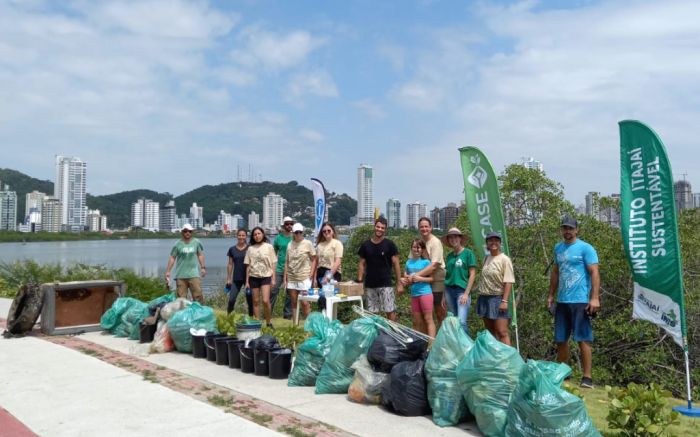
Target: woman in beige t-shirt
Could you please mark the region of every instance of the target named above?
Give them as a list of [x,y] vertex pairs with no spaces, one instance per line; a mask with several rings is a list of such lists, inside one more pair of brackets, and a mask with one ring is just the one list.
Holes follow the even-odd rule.
[[510,345],[509,322],[511,318],[508,309],[508,300],[511,292],[512,286],[515,281],[512,263],[509,257],[501,252],[501,235],[495,231],[486,235],[486,244],[490,254],[485,258],[478,288],[480,294],[477,303],[477,314],[482,318],[487,329],[494,337],[506,345]]
[[268,326],[272,328],[271,319],[270,290],[275,284],[275,274],[274,269],[277,262],[277,258],[273,246],[267,242],[267,238],[263,229],[259,227],[255,227],[251,233],[249,246],[245,256],[244,263],[247,267],[246,276],[246,288],[251,288],[252,292],[254,311],[255,318],[260,318],[259,302],[261,293],[264,309],[264,316]]
[[[296,310],[298,303],[298,297],[299,293],[306,293],[312,284],[312,265],[316,258],[315,251],[312,244],[309,240],[304,239],[303,233],[304,229],[303,225],[299,223],[295,223],[292,228],[293,238],[287,247],[284,274],[284,283],[291,300],[291,306],[292,314],[297,315]],[[304,302],[303,308],[305,317],[309,315],[310,309],[308,302]]]
[[335,227],[326,221],[321,227],[321,231],[317,237],[316,258],[313,267],[314,288],[323,285],[323,279],[327,272],[331,272],[331,277],[340,283],[341,277],[341,263],[343,255],[343,245],[336,237]]

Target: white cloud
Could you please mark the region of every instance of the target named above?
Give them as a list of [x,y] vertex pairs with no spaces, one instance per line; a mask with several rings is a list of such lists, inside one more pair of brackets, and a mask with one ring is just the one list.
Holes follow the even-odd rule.
[[324,70],[317,70],[306,73],[295,74],[291,79],[288,85],[286,95],[288,102],[295,104],[302,104],[305,96],[310,95],[321,97],[338,97],[339,94],[335,82],[329,73]]
[[240,64],[250,68],[262,67],[271,70],[277,70],[286,69],[303,63],[311,52],[323,45],[324,40],[312,36],[309,32],[299,30],[283,34],[279,34],[254,27],[250,27],[241,32],[237,39],[243,43],[243,47],[237,48],[232,51],[233,59]]
[[353,106],[359,109],[368,116],[375,119],[381,119],[386,117],[386,113],[384,109],[372,99],[368,98],[364,99],[358,100],[352,103]]
[[321,142],[325,140],[325,136],[319,132],[315,130],[311,129],[303,129],[298,133],[302,139],[307,141],[316,143]]

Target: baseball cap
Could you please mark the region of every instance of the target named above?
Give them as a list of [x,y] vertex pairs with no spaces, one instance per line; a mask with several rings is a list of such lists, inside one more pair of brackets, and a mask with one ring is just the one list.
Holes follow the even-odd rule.
[[300,223],[295,223],[292,228],[292,232],[303,232],[304,230],[304,228],[302,224]]
[[287,223],[289,222],[294,223],[295,221],[294,219],[288,216],[286,216],[285,218],[284,216],[283,223]]
[[487,240],[491,238],[497,238],[500,240],[502,240],[501,234],[498,232],[492,231],[485,235],[485,240]]
[[193,231],[194,229],[191,224],[187,223],[185,224],[184,224],[181,230],[181,232],[186,230]]
[[578,223],[576,219],[567,215],[562,218],[560,226],[562,227],[565,226],[574,228],[578,228]]

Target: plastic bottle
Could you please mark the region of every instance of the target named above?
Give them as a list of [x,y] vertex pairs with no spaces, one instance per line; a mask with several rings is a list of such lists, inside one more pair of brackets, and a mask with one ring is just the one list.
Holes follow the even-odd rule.
[[331,280],[331,284],[333,287],[333,295],[335,295],[339,294],[339,291],[338,282],[334,279]]

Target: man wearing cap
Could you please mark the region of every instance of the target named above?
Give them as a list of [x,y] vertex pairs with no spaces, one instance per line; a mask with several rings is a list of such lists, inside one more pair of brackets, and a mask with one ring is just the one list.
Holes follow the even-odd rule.
[[[588,243],[577,238],[578,226],[577,220],[566,215],[561,222],[561,233],[564,241],[558,243],[554,249],[554,263],[551,274],[549,294],[547,300],[547,307],[555,314],[555,325],[554,340],[557,345],[558,361],[564,363],[569,360],[569,338],[573,333],[573,340],[579,343],[583,373],[581,387],[593,388],[592,373],[592,347],[593,335],[591,319],[600,308],[599,294],[600,282],[598,259],[595,249]],[[554,309],[555,293],[557,303]]]
[[275,287],[271,290],[270,303],[272,310],[273,310],[281,288],[285,289],[285,303],[283,313],[285,319],[292,319],[291,299],[288,293],[286,293],[286,287],[283,280],[287,249],[288,245],[292,240],[292,230],[295,220],[288,216],[284,217],[282,226],[279,233],[275,238],[273,242],[273,247],[277,255],[277,264],[275,274]]
[[392,284],[392,267],[396,276],[397,290],[400,295],[404,290],[400,281],[401,275],[397,246],[394,242],[385,238],[385,234],[388,223],[385,217],[381,216],[375,220],[373,236],[362,244],[358,250],[358,255],[360,259],[358,267],[358,282],[362,282],[364,278],[369,312],[384,312],[389,320],[396,321],[396,312],[395,293]]
[[204,277],[206,273],[205,263],[205,259],[203,251],[203,246],[199,240],[192,237],[193,227],[189,224],[185,224],[181,231],[182,238],[174,245],[171,251],[166,270],[165,278],[167,284],[170,284],[171,274],[171,270],[175,265],[175,277],[177,288],[177,296],[187,298],[188,290],[191,292],[192,300],[203,304],[204,302],[201,286],[200,277]]

